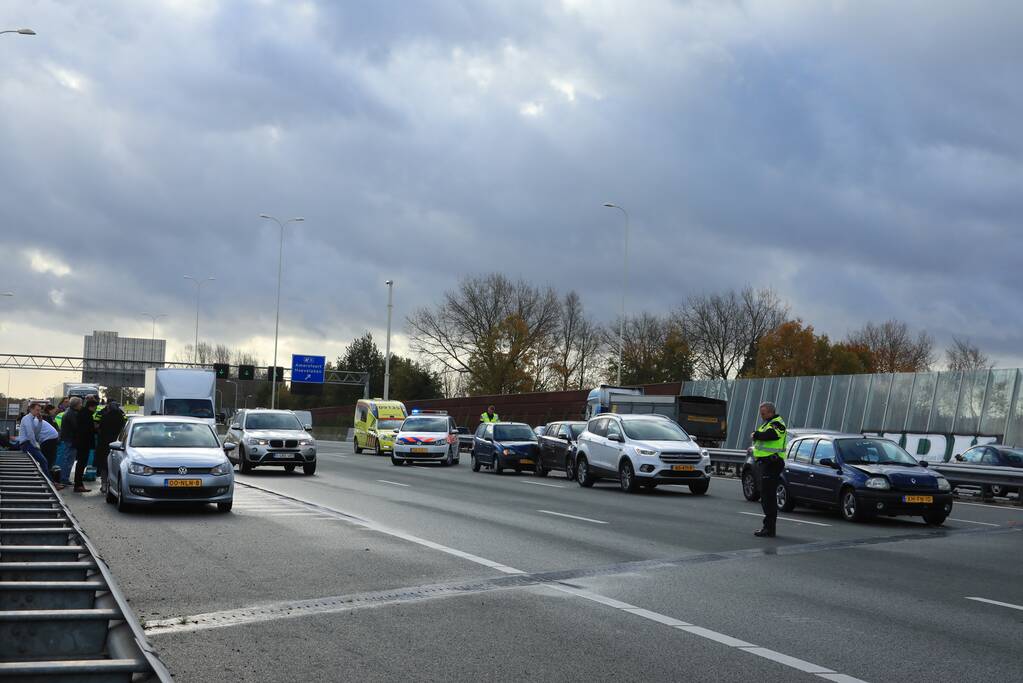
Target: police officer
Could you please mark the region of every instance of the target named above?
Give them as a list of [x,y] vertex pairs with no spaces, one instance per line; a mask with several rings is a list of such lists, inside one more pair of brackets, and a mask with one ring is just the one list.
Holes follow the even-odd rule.
[[481,422],[486,423],[496,423],[500,421],[498,415],[495,411],[495,407],[491,405],[487,407],[487,411],[481,414]]
[[762,528],[753,535],[760,537],[774,537],[776,533],[777,509],[777,489],[780,483],[780,475],[784,469],[787,438],[786,426],[781,416],[777,415],[775,405],[770,402],[763,402],[759,408],[762,424],[752,433],[754,462],[760,485],[761,501],[764,517]]

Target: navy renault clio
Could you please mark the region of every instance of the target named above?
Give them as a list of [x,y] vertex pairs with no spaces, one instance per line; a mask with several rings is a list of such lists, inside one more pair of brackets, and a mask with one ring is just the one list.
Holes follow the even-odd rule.
[[864,521],[876,515],[898,515],[921,516],[929,525],[941,525],[952,510],[952,497],[950,484],[944,475],[928,469],[927,462],[919,462],[894,442],[885,439],[852,434],[801,435],[789,445],[782,482],[777,491],[778,507],[784,511],[790,511],[797,505],[822,505],[838,509],[848,521]]
[[497,474],[502,474],[505,469],[512,469],[518,473],[523,469],[534,469],[539,458],[539,448],[536,435],[530,426],[522,423],[482,423],[477,430],[471,455],[472,470],[477,473],[481,467],[487,467]]

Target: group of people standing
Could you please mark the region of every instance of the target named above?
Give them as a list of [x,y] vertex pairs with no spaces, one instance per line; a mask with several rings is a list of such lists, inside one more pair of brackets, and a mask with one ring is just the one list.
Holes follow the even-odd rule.
[[84,486],[84,476],[90,453],[95,452],[94,465],[101,482],[101,492],[105,493],[107,485],[107,458],[110,442],[115,441],[125,424],[127,418],[117,402],[111,402],[101,408],[97,416],[98,397],[90,396],[84,400],[79,397],[66,397],[56,406],[33,402],[20,423],[18,438],[20,449],[34,458],[46,473],[52,473],[56,489],[62,489],[71,484],[72,467],[74,467],[73,492],[86,494],[90,490]]

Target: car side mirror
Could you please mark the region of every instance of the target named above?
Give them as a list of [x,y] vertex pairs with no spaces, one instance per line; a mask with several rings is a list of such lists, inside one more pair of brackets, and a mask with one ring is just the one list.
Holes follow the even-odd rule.
[[620,435],[614,434],[607,437],[609,441],[611,441],[621,443],[622,439]]
[[124,444],[120,441],[109,442],[109,449],[115,451],[124,451]]
[[927,467],[929,467],[929,463],[927,461],[921,460],[922,461],[918,461],[919,465],[926,468]]
[[562,435],[561,438],[566,442],[571,442],[571,437],[566,435]]
[[230,429],[233,430],[239,430],[241,429],[241,425],[239,423],[235,423],[230,425]]
[[228,443],[223,444],[223,449],[225,452],[229,452],[236,449],[238,445],[232,442],[228,442]]
[[835,468],[837,465],[833,458],[823,458],[817,462],[822,466],[831,467]]
[[963,455],[959,454],[958,454],[956,455],[955,456],[955,460],[958,462],[962,462],[965,460],[964,459]]
[[308,431],[312,430],[312,426],[313,425],[309,424],[302,425],[306,431]]

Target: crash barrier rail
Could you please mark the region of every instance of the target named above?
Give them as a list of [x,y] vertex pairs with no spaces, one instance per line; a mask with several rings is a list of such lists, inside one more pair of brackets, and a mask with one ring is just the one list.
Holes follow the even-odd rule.
[[944,475],[949,481],[953,488],[960,486],[976,486],[981,488],[984,496],[990,498],[991,486],[998,486],[1016,489],[1018,493],[1016,502],[1018,506],[1023,506],[1023,469],[1017,469],[998,466],[970,465],[962,465],[946,463],[929,464],[930,468]]
[[109,683],[160,683],[173,681],[170,674],[145,639],[143,629],[114,582],[109,569],[33,458],[19,452],[4,452],[0,454],[0,679],[31,683],[85,681]]

